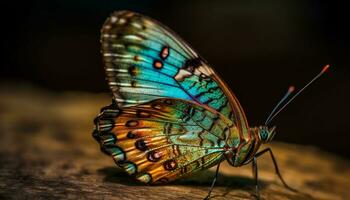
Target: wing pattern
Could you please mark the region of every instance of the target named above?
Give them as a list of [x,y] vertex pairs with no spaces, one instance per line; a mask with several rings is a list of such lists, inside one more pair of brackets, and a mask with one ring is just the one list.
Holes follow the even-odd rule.
[[114,158],[116,164],[129,174],[142,182],[149,183],[167,182],[175,179],[215,165],[224,159],[224,152],[227,147],[234,148],[239,148],[239,143],[250,138],[248,125],[243,111],[236,98],[227,86],[215,72],[194,50],[167,27],[152,19],[142,15],[128,11],[120,11],[112,14],[106,21],[101,31],[101,47],[105,65],[106,77],[113,94],[114,103],[104,108],[95,120],[95,129],[93,135],[100,144],[103,151]]
[[125,108],[121,110],[112,106],[106,107],[95,121],[96,125],[94,136],[100,143],[103,151],[112,156],[117,164],[129,174],[135,176],[139,181],[147,183],[167,182],[188,174],[213,166],[222,160],[226,138],[229,133],[232,123],[224,118],[218,113],[197,104],[178,99],[158,99],[150,102]]
[[147,102],[155,99],[164,97],[175,98],[194,101],[198,103],[206,105],[216,110],[234,122],[238,121],[246,123],[244,114],[236,114],[243,113],[238,102],[211,67],[181,39],[167,27],[154,20],[142,15],[128,11],[120,11],[114,13],[105,23],[101,32],[101,41],[107,79],[110,87],[119,106],[129,106]]

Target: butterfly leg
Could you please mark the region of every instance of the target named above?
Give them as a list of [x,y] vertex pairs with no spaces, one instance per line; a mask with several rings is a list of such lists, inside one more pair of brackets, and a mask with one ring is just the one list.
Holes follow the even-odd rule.
[[[296,190],[287,185],[287,184],[284,180],[279,170],[279,168],[277,164],[276,160],[271,149],[269,148],[267,148],[257,153],[254,158],[257,158],[267,152],[269,152],[273,162],[275,169],[276,173],[278,176],[280,180],[286,188],[292,191],[296,192]],[[253,163],[254,165],[254,162]]]
[[260,200],[260,195],[258,183],[258,176],[257,161],[257,156],[254,156],[252,162],[252,167],[254,179],[255,185],[255,194],[258,200],[259,198]]
[[219,169],[221,163],[220,162],[217,166],[215,176],[213,180],[207,196],[203,199],[206,200],[210,199],[210,196],[213,189],[215,185],[216,180],[217,180]]

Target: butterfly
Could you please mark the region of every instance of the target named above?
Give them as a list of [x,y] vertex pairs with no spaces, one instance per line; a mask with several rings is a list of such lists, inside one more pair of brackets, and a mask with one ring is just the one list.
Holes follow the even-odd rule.
[[[256,195],[259,195],[257,180],[257,158],[264,153],[269,152],[276,167],[277,174],[284,185],[289,188],[283,179],[278,169],[274,156],[269,148],[259,151],[261,144],[271,141],[275,134],[275,127],[269,127],[265,125],[257,127],[250,127],[240,103],[228,86],[215,70],[183,40],[167,27],[159,22],[146,16],[130,11],[117,11],[112,14],[103,25],[101,32],[101,46],[107,80],[113,95],[113,103],[101,109],[101,113],[96,117],[93,136],[99,143],[103,152],[113,157],[116,164],[127,173],[143,183],[165,183],[217,165],[216,174],[206,198],[210,196],[216,180],[221,162],[227,160],[230,165],[237,167],[253,162],[253,169],[256,187]],[[287,98],[292,91],[292,86],[283,100]]]

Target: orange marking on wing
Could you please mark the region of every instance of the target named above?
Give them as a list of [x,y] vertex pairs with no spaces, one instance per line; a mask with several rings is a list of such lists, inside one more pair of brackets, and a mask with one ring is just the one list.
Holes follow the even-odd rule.
[[163,49],[161,51],[160,55],[162,59],[166,59],[168,57],[169,53],[169,48],[167,47],[163,47]]
[[160,69],[163,68],[163,63],[161,61],[157,60],[155,61],[154,61],[153,65],[156,69]]

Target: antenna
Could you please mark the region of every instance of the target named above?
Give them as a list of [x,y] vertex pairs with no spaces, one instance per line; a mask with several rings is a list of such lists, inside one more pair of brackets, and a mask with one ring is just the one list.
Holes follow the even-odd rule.
[[[274,112],[281,103],[284,102],[287,97],[291,94],[295,87],[291,86],[286,94],[276,106],[273,110],[268,118],[265,123],[265,125],[269,124],[286,106],[291,102],[302,92],[310,85],[322,75],[329,69],[330,65],[328,64],[324,66],[320,73],[319,73],[310,81],[302,88],[290,99],[276,112]],[[291,88],[293,89],[290,93]]]
[[271,112],[269,116],[267,118],[265,122],[265,124],[266,126],[272,116],[280,105],[290,96],[295,89],[295,87],[294,86],[290,86],[288,89],[287,93],[282,97],[280,101],[279,101]]

